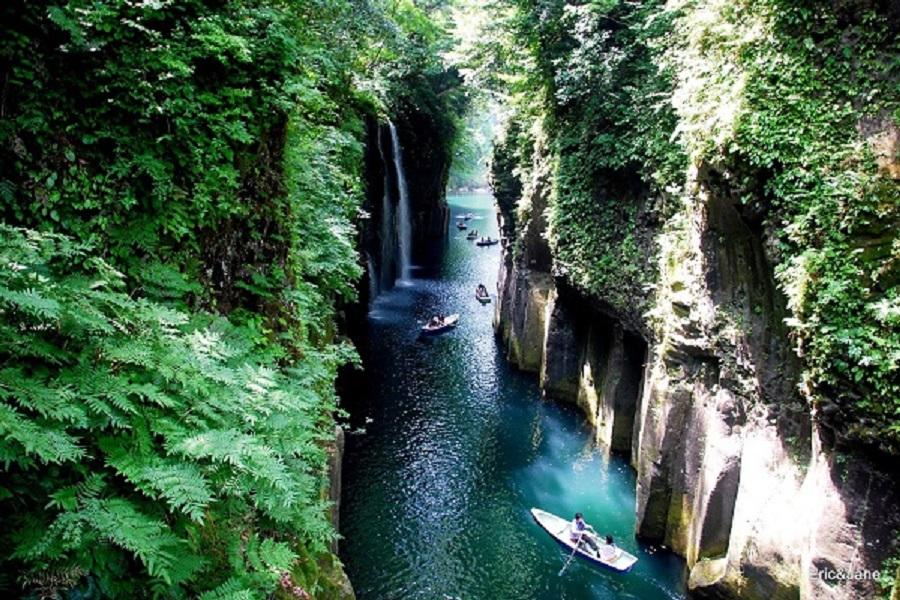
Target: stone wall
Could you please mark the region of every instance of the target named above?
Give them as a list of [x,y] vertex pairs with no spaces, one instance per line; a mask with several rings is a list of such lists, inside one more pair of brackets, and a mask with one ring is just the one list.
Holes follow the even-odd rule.
[[[339,531],[339,519],[341,499],[342,464],[344,452],[344,430],[336,425],[334,441],[328,445],[328,481],[327,498],[332,503],[331,510],[331,518],[335,531]],[[321,565],[324,572],[329,575],[329,598],[336,600],[355,600],[356,597],[350,581],[342,565],[336,558],[338,554],[338,539],[332,540],[331,549],[332,556],[330,564]]]

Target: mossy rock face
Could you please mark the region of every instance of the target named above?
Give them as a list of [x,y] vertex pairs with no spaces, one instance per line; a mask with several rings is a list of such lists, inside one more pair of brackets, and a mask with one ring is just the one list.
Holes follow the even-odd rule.
[[544,355],[544,333],[548,298],[553,288],[553,280],[548,274],[524,270],[520,271],[517,266],[512,266],[509,275],[508,292],[504,291],[504,301],[500,307],[496,326],[507,345],[507,358],[522,370],[536,373],[540,371]]
[[322,587],[322,592],[315,598],[323,600],[355,600],[356,596],[352,588],[351,583],[344,569],[342,564],[336,556],[332,554],[325,554],[320,556],[318,563],[320,568],[319,572],[320,576],[318,582]]
[[578,398],[583,355],[586,342],[586,323],[581,322],[572,302],[557,292],[552,292],[545,310],[546,329],[545,354],[541,372],[541,385],[545,394],[550,398],[570,402],[576,402]]
[[509,347],[508,358],[514,363],[521,367],[523,363],[521,358],[522,354],[522,349],[519,340],[515,335],[511,335],[509,339]]
[[691,530],[693,513],[692,506],[689,497],[685,493],[672,492],[666,522],[666,541],[669,546],[681,554],[686,554],[689,534]]
[[[727,559],[717,559],[715,560],[701,560],[694,565],[690,572],[689,581],[688,585],[690,590],[705,590],[716,585],[722,580],[726,573],[727,569]],[[698,591],[698,596],[700,597],[707,592]]]
[[776,570],[761,569],[751,565],[739,575],[728,569],[728,559],[723,558],[711,560],[700,560],[690,571],[689,588],[692,599],[701,600],[801,600],[800,587],[796,583],[796,573],[781,573]]

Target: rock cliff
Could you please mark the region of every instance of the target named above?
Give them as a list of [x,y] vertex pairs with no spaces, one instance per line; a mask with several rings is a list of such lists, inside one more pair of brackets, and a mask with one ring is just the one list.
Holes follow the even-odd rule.
[[414,255],[423,251],[430,241],[443,238],[447,230],[449,211],[446,201],[446,186],[452,157],[446,142],[447,132],[442,131],[440,125],[430,112],[408,109],[397,116],[397,127],[402,147],[410,198]]
[[[365,307],[370,297],[391,288],[399,276],[398,203],[399,195],[397,170],[394,162],[392,140],[387,124],[372,116],[366,122],[365,170],[366,196],[363,207],[366,217],[360,230],[358,243],[366,268],[359,306]],[[442,238],[447,230],[449,215],[444,188],[450,163],[450,156],[435,147],[434,138],[438,135],[426,114],[414,112],[398,116],[397,127],[409,196],[413,263],[433,240]]]
[[652,274],[651,287],[631,304],[644,310],[615,310],[603,295],[584,293],[553,267],[545,246],[546,226],[541,217],[549,199],[545,161],[537,152],[530,182],[521,190],[502,184],[503,173],[494,172],[502,229],[508,234],[500,275],[494,326],[510,360],[522,369],[536,373],[547,398],[576,403],[595,427],[597,441],[612,451],[628,454],[637,473],[637,536],[666,545],[687,560],[691,596],[711,599],[874,598],[877,584],[867,575],[880,569],[900,524],[895,473],[870,456],[834,449],[799,390],[800,367],[784,326],[785,301],[775,286],[767,246],[770,236],[759,217],[739,203],[717,172],[701,169],[694,180],[693,201],[666,230],[648,219],[638,226],[637,237],[647,241],[645,270]]
[[[344,452],[344,430],[338,426],[335,430],[335,436],[328,448],[328,457],[329,483],[327,493],[327,497],[331,504],[331,519],[335,531],[339,531],[339,520],[341,500],[342,478],[342,464]],[[338,554],[338,539],[334,539],[330,549],[333,555],[330,559],[331,563],[324,566],[323,572],[329,573],[331,587],[332,585],[331,596],[335,600],[355,600],[356,596],[351,583],[342,565],[336,558]]]

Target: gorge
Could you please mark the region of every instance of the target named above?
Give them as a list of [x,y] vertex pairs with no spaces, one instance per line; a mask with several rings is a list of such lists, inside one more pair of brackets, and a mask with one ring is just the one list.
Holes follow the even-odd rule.
[[[646,0],[151,0],[13,0],[0,6],[0,443],[0,593],[21,598],[380,599],[535,599],[900,600],[900,92],[900,7],[886,0]],[[639,561],[628,574],[604,570],[570,559],[530,518],[534,506],[568,517],[577,511]],[[440,314],[460,317],[443,335],[420,337],[422,325]],[[473,297],[479,282],[488,285],[490,301]]]
[[[590,427],[578,412],[563,405],[543,403],[534,378],[509,366],[496,343],[492,329],[493,307],[475,302],[472,293],[478,281],[495,290],[500,251],[497,247],[477,247],[452,225],[443,251],[423,258],[411,281],[379,296],[373,304],[358,345],[365,370],[344,383],[352,427],[347,439],[342,484],[340,553],[358,598],[632,598],[684,598],[683,563],[670,553],[634,539],[634,475],[624,459],[607,456],[594,446]],[[613,535],[620,545],[641,558],[628,577],[573,565],[565,577],[558,577],[560,551],[532,521],[528,508],[536,505],[565,515],[582,509],[599,531]],[[494,237],[498,231],[492,197],[487,193],[448,196],[452,215],[473,214],[469,226]],[[461,314],[458,330],[440,339],[417,339],[417,323],[438,312]]]
[[[649,335],[646,323],[613,311],[599,298],[582,295],[531,259],[532,245],[541,245],[540,228],[524,233],[521,254],[514,259],[509,251],[501,268],[497,326],[507,357],[521,368],[536,373],[545,397],[578,405],[592,424],[599,444],[627,457],[637,473],[636,533],[642,539],[663,544],[688,559],[690,596],[700,598],[875,598],[873,581],[825,581],[818,572],[878,572],[891,538],[883,532],[897,529],[898,519],[896,488],[891,470],[858,458],[835,459],[824,452],[815,427],[796,406],[791,385],[789,352],[775,336],[781,324],[774,320],[729,333],[741,336],[722,343],[722,332],[708,329],[725,301],[733,311],[735,300],[763,302],[779,315],[772,285],[727,269],[754,270],[746,261],[760,260],[746,227],[734,212],[731,216],[703,215],[702,227],[722,228],[698,232],[698,238],[747,242],[739,254],[697,265],[682,262],[666,301],[670,302],[662,339]],[[763,407],[748,398],[747,392],[767,394]],[[767,318],[744,304],[746,320]],[[712,248],[694,255],[700,260],[724,249]],[[685,277],[693,270],[699,280]]]
[[[842,326],[808,287],[797,295],[801,279],[814,287],[816,275],[804,275],[792,253],[814,241],[794,235],[809,222],[789,222],[807,207],[780,199],[786,177],[797,178],[786,155],[758,158],[753,120],[771,118],[755,95],[776,74],[745,65],[728,52],[658,38],[637,36],[620,23],[654,19],[668,34],[709,35],[715,25],[745,31],[748,53],[764,48],[795,65],[819,65],[816,58],[794,49],[782,26],[805,27],[819,35],[807,47],[825,55],[842,47],[828,40],[863,27],[842,7],[819,23],[781,5],[731,12],[719,4],[702,21],[692,7],[663,25],[654,9],[562,9],[546,8],[539,21],[522,26],[535,44],[526,50],[544,68],[543,93],[518,99],[522,116],[511,117],[492,159],[492,182],[505,238],[494,323],[503,352],[517,368],[536,374],[543,397],[581,407],[601,448],[626,457],[636,472],[635,528],[638,538],[668,547],[687,560],[687,592],[697,598],[873,598],[891,594],[900,514],[892,450],[877,445],[887,439],[865,431],[882,417],[853,415],[852,397],[870,393],[865,405],[891,407],[897,392],[891,383],[879,390],[838,373],[813,375],[809,366],[820,359],[846,365],[841,357],[814,358],[823,348],[796,327],[814,310],[824,336]],[[871,272],[863,312],[894,297],[896,277],[886,222],[897,223],[897,126],[884,117],[830,114],[821,131],[807,131],[790,114],[774,126],[822,147],[838,148],[837,136],[860,137],[873,154],[872,171],[885,187],[863,190],[872,220],[838,228],[853,233],[821,251],[857,260],[854,272]],[[634,95],[631,106],[583,96],[592,83],[614,95],[642,84],[641,93],[676,97],[669,111],[657,103],[651,116]],[[649,61],[699,60],[703,75],[690,80],[688,70],[647,81],[640,73]],[[727,64],[741,64],[742,79],[731,98],[712,76]],[[848,355],[857,357],[853,335],[879,337],[896,328],[883,319],[873,329],[842,333]],[[882,58],[894,47],[871,28],[853,51],[870,46]],[[616,80],[591,71],[587,59],[614,56]],[[706,126],[715,127],[707,135],[738,145],[717,155],[702,146]],[[781,90],[813,101],[817,92],[780,80]],[[890,10],[875,5],[866,8],[883,26],[897,18]],[[706,85],[721,92],[719,98],[704,98],[696,80],[709,76]],[[815,201],[807,208],[821,220],[834,210]],[[656,120],[651,130],[636,129],[627,118]],[[553,34],[569,41],[554,47],[539,36]],[[873,57],[872,70],[855,76],[882,77]],[[743,104],[742,112],[724,113],[728,103]],[[817,72],[828,81],[841,75],[826,69]],[[853,94],[835,86],[829,95]],[[816,188],[810,198],[833,193]],[[708,124],[695,120],[711,110]],[[769,40],[752,36],[769,30]]]

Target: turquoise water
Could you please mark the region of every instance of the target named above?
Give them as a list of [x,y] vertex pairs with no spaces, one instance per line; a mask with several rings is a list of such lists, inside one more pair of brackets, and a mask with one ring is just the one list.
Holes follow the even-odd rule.
[[[350,405],[354,425],[366,431],[348,436],[341,513],[341,555],[360,600],[655,599],[684,598],[683,562],[671,555],[640,543],[634,537],[634,475],[624,459],[607,456],[593,445],[590,429],[577,409],[542,401],[534,376],[512,370],[499,352],[492,329],[493,304],[482,307],[474,298],[474,287],[481,281],[494,293],[501,248],[481,248],[467,241],[451,219],[449,239],[441,260],[429,267],[414,270],[412,283],[380,296],[369,317],[360,350],[368,373],[356,376]],[[580,510],[601,534],[612,534],[619,544],[640,559],[628,574],[618,574],[575,560],[562,576],[557,575],[568,556],[532,520],[528,510],[534,506],[568,517]],[[489,195],[450,197],[452,215],[471,211],[478,216],[468,226],[497,237],[497,224]],[[418,338],[419,323],[437,312],[461,314],[461,325],[450,334],[423,340]]]

